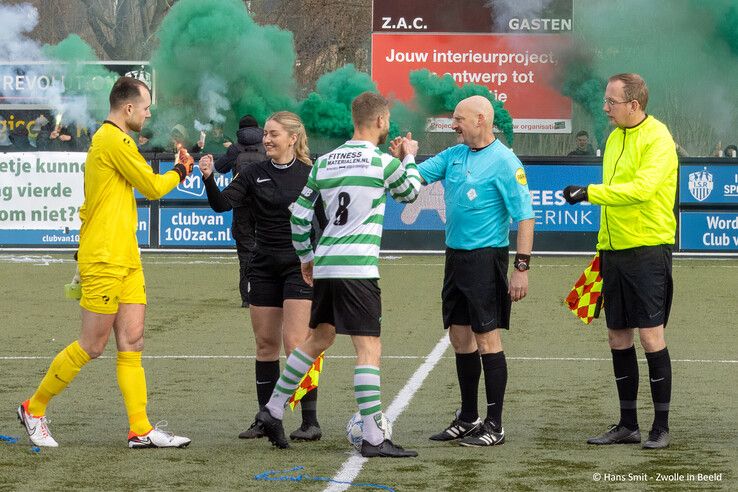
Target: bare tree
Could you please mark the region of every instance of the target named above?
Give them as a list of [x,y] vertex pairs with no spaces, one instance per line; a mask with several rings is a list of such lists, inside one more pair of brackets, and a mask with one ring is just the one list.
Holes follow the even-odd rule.
[[148,60],[154,46],[154,35],[162,20],[176,0],[5,0],[9,4],[31,3],[39,12],[39,23],[31,36],[40,43],[56,44],[72,33],[77,34],[94,48],[100,60]]
[[273,24],[293,32],[298,65],[296,72],[299,85],[309,90],[320,76],[352,62],[360,70],[368,72],[371,28],[371,0],[253,0],[247,3],[255,19],[262,24]]
[[102,49],[107,59],[118,60],[146,59],[150,56],[151,42],[155,32],[164,17],[176,0],[80,0],[86,8],[84,10],[90,26],[96,40]]
[[78,13],[83,9],[79,0],[6,0],[2,3],[13,5],[28,3],[35,7],[38,13],[39,22],[33,32],[28,35],[38,42],[44,44],[56,44],[67,37],[71,33],[76,33],[89,42],[84,34],[85,30],[89,31],[86,25],[86,19]]

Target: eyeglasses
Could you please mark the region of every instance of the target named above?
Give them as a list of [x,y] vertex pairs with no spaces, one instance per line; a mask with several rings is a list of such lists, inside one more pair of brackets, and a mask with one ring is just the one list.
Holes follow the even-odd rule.
[[631,101],[617,101],[611,98],[610,98],[605,97],[603,101],[605,105],[611,107],[618,104],[626,104],[630,102]]

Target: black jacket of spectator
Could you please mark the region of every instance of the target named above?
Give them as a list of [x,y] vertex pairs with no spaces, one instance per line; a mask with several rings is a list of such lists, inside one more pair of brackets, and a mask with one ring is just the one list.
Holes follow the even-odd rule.
[[11,151],[17,151],[21,152],[35,150],[31,145],[28,138],[28,131],[25,125],[19,125],[10,133],[9,137],[12,144]]
[[587,147],[584,149],[575,148],[574,150],[568,153],[568,156],[576,156],[595,155],[595,152],[591,144],[587,144]]
[[[266,155],[262,142],[263,130],[257,126],[255,120],[251,124],[250,120],[247,126],[243,126],[237,130],[237,141],[228,148],[225,154],[216,160],[214,164],[215,170],[220,173],[225,173],[232,171],[234,177],[249,166],[266,160]],[[249,302],[248,288],[251,271],[251,262],[256,244],[256,234],[254,214],[250,206],[233,208],[232,236],[235,239],[240,268],[240,277],[239,288],[242,299],[242,305],[247,306]]]
[[262,143],[263,131],[260,127],[245,127],[237,129],[237,141],[228,148],[225,154],[218,158],[214,164],[215,170],[220,173],[224,173],[232,171],[234,176],[239,172],[242,165],[251,163],[260,162],[266,159],[265,151]]
[[[74,152],[79,150],[77,146],[77,139],[73,137],[73,132],[68,127],[63,127],[55,138],[51,138],[51,134],[53,133],[53,129],[49,132],[43,132],[39,136],[39,140],[43,135],[44,140],[40,145],[39,150],[59,152]],[[62,134],[72,138],[68,140],[62,140]],[[86,147],[83,151],[87,151]]]

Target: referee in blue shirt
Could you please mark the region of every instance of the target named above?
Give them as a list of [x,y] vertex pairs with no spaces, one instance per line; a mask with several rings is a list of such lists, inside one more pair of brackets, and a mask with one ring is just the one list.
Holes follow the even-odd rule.
[[[509,329],[511,302],[523,299],[528,291],[528,272],[533,240],[534,215],[525,173],[522,164],[512,151],[495,138],[493,131],[494,111],[489,99],[478,95],[462,100],[454,110],[452,127],[459,135],[462,144],[454,146],[419,164],[418,168],[425,185],[445,178],[446,234],[446,257],[442,299],[443,320],[456,354],[456,364],[462,402],[461,409],[447,428],[429,438],[438,441],[458,440],[462,446],[492,446],[504,443],[505,435],[502,425],[502,409],[507,378],[507,367],[499,329]],[[508,284],[510,219],[518,222],[517,247],[513,271]],[[488,413],[484,421],[479,418],[477,402],[479,382],[483,369]],[[412,137],[409,133],[406,138],[397,137],[389,148],[396,157],[403,158],[413,147],[407,144]]]

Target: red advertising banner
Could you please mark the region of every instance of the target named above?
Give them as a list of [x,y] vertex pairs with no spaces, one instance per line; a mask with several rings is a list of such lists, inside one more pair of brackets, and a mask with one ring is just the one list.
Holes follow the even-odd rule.
[[463,34],[405,34],[373,33],[372,38],[372,77],[381,93],[409,102],[414,93],[409,80],[410,72],[421,69],[427,69],[439,75],[450,74],[459,85],[470,83],[486,86],[497,99],[503,102],[513,118],[515,131],[537,133],[571,133],[572,102],[553,87],[552,80],[557,62],[557,55],[568,42],[568,35],[558,34]]

